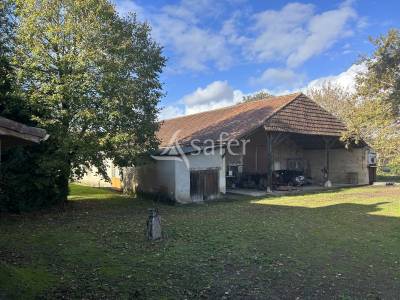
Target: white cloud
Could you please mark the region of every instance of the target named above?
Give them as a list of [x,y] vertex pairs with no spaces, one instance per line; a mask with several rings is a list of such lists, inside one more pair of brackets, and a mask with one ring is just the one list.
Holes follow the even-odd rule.
[[303,82],[305,78],[305,74],[297,73],[290,69],[269,68],[264,71],[260,77],[256,78],[251,78],[250,83],[257,85],[263,85],[273,90],[279,90],[288,88],[293,89],[298,88],[303,85]]
[[[168,69],[175,71],[189,70],[194,71],[203,71],[215,68],[222,70],[229,68],[235,61],[254,60],[261,62],[283,62],[287,68],[296,68],[311,58],[324,52],[339,40],[352,34],[351,25],[357,30],[366,25],[365,18],[359,17],[352,7],[352,1],[345,1],[335,9],[317,14],[315,5],[292,2],[277,10],[267,10],[254,14],[244,6],[237,7],[230,18],[223,19],[228,7],[235,7],[228,1],[200,0],[181,0],[174,4],[170,4],[154,9],[150,6],[142,7],[129,0],[114,0],[118,11],[122,15],[126,15],[128,11],[133,10],[138,13],[140,19],[149,21],[153,29],[152,34],[166,49],[169,60]],[[221,23],[221,28],[214,26]],[[234,55],[241,56],[234,59]],[[249,27],[249,22],[254,25]]]
[[220,13],[220,5],[212,0],[182,0],[177,4],[164,5],[161,10],[171,17],[182,19],[187,21],[190,23],[196,23],[200,21],[200,19],[209,16],[218,16]]
[[211,102],[220,101],[227,99],[232,99],[233,95],[233,89],[229,85],[227,81],[215,81],[205,87],[206,88],[198,88],[192,93],[187,95],[182,98],[182,102],[189,106],[199,105],[203,104],[207,104]]
[[[306,85],[303,88],[274,90],[266,89],[259,90],[252,93],[246,94],[239,90],[236,90],[229,85],[227,81],[215,81],[203,88],[198,88],[194,91],[184,96],[180,101],[183,105],[179,106],[167,106],[162,112],[159,119],[165,119],[177,116],[191,114],[232,105],[240,102],[244,96],[254,94],[260,91],[264,91],[274,95],[279,95],[292,93],[300,90],[304,92],[308,89],[321,87],[325,82],[330,81],[352,91],[355,87],[355,79],[358,74],[366,71],[366,66],[362,64],[358,65],[354,64],[345,71],[339,74],[319,78],[311,81]],[[269,69],[268,73],[270,77],[280,76],[285,77],[286,75],[280,74],[280,69]],[[286,76],[290,79],[293,74],[289,72]]]
[[173,118],[184,115],[184,111],[181,107],[170,105],[169,106],[163,107],[160,112],[159,115],[159,120],[164,120]]
[[269,10],[256,14],[254,18],[256,22],[253,29],[256,35],[254,41],[249,44],[248,52],[260,61],[275,61],[279,60],[286,61],[287,66],[292,68],[300,65],[312,57],[323,52],[329,48],[339,39],[349,35],[351,32],[348,28],[350,21],[357,19],[357,14],[347,1],[337,9],[324,12],[320,14],[316,14],[314,5],[310,4],[294,3],[290,3],[286,5],[280,10]]
[[185,114],[191,114],[208,110],[222,107],[232,105],[239,102],[243,98],[243,94],[240,90],[235,90],[229,85],[227,81],[215,81],[203,88],[198,88],[193,92],[184,96],[181,101],[185,106]]
[[199,20],[207,15],[217,16],[220,12],[219,5],[214,5],[212,0],[183,0],[175,5],[166,5],[155,11],[144,8],[129,0],[115,0],[117,10],[121,16],[127,15],[131,11],[137,12],[140,20],[146,20],[151,24],[153,37],[171,52],[169,68],[175,71],[186,70],[202,71],[206,70],[211,66],[215,66],[221,70],[225,69],[230,66],[233,60],[225,36],[218,31],[202,27]]
[[251,42],[250,38],[244,36],[239,34],[239,32],[238,27],[242,27],[247,26],[241,22],[241,19],[243,15],[241,11],[236,11],[230,18],[225,21],[224,22],[221,30],[221,34],[226,37],[227,40],[230,44],[240,46],[242,47]]
[[134,12],[136,13],[139,18],[143,16],[144,16],[144,12],[143,8],[135,3],[134,1],[130,0],[113,0],[116,10],[120,16],[127,16],[129,13]]
[[266,61],[275,60],[278,58],[284,58],[291,54],[306,37],[306,32],[303,27],[306,22],[312,15],[314,9],[313,5],[295,3],[291,3],[284,6],[281,11],[269,10],[256,14],[254,18],[256,22],[254,28],[256,33],[256,37],[250,45],[249,52],[261,61]]
[[233,97],[230,99],[224,99],[220,101],[210,102],[210,103],[192,106],[191,107],[187,106],[185,111],[187,115],[211,110],[229,106],[239,103],[242,99],[244,95],[240,90],[234,90]]
[[355,11],[350,6],[343,6],[338,9],[325,12],[319,15],[314,16],[309,22],[307,27],[308,31],[308,36],[288,58],[287,63],[290,67],[294,67],[298,66],[315,55],[319,54],[331,46],[340,38],[351,34],[353,33],[345,28],[348,21],[356,17]]
[[152,22],[153,28],[153,33],[157,39],[165,46],[173,50],[174,56],[171,58],[176,59],[180,68],[198,71],[202,71],[208,68],[207,64],[212,63],[219,69],[226,69],[232,62],[232,58],[224,37],[223,36],[201,28],[195,24],[189,23],[184,20],[170,16],[166,14],[162,14],[154,17]]
[[331,82],[351,91],[354,91],[355,87],[355,79],[358,74],[365,72],[367,68],[365,64],[354,64],[343,72],[337,75],[334,75],[323,77],[313,80],[304,88],[301,90],[306,90],[310,88],[317,88],[322,87],[325,82]]

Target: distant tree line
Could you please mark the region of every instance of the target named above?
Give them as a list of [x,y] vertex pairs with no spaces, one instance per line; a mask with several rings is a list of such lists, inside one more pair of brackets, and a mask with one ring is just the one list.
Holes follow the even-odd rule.
[[253,94],[247,95],[242,97],[242,102],[249,102],[254,101],[271,98],[275,96],[265,91],[260,91]]

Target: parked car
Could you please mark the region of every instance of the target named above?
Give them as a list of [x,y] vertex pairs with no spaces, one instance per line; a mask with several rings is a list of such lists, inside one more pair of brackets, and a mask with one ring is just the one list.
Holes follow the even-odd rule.
[[279,170],[273,172],[273,185],[276,186],[302,186],[306,184],[307,182],[306,177],[305,177],[303,172],[299,171],[291,170]]

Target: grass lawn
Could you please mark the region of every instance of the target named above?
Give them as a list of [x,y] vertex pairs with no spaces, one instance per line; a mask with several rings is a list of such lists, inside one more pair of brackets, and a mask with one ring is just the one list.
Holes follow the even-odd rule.
[[[0,216],[0,299],[49,299],[60,298],[99,299],[103,298],[176,299],[188,298],[307,299],[392,299],[400,296],[400,187],[364,187],[298,196],[222,201],[198,205],[172,206],[155,204],[148,200],[134,199],[105,190],[72,185],[70,202],[64,210],[18,216]],[[160,210],[166,239],[158,242],[148,242],[145,237],[147,208],[156,206]]]

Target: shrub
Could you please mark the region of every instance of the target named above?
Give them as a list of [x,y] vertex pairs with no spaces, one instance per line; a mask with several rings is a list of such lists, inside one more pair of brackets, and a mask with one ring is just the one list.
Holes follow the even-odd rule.
[[68,188],[62,183],[59,163],[51,156],[46,155],[46,149],[40,145],[25,147],[16,147],[2,153],[2,161],[0,169],[0,211],[4,211],[16,213],[41,209],[60,203],[66,200],[68,192]]

